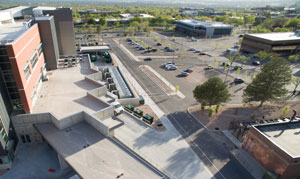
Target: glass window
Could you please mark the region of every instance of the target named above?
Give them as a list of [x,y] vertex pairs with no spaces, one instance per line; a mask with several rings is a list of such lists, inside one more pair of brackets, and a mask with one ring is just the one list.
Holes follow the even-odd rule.
[[35,88],[33,88],[31,94],[31,99],[33,99],[35,95]]
[[26,79],[27,80],[31,74],[31,73],[28,61],[25,62],[27,63],[25,63],[23,68]]
[[38,47],[38,52],[40,57],[43,52],[42,47],[42,43],[40,43]]
[[38,53],[34,52],[30,59],[31,64],[32,68],[32,70],[35,66],[38,60],[37,54]]
[[37,87],[40,82],[42,77],[42,73],[40,73],[38,77],[36,83],[36,85]]

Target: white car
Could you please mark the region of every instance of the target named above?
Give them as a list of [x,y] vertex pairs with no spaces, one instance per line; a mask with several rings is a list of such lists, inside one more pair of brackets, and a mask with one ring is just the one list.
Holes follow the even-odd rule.
[[176,70],[178,68],[176,66],[171,64],[172,65],[168,65],[167,68],[167,70]]
[[120,103],[116,101],[112,103],[112,104],[114,108],[114,114],[117,115],[121,114],[124,110],[124,109]]

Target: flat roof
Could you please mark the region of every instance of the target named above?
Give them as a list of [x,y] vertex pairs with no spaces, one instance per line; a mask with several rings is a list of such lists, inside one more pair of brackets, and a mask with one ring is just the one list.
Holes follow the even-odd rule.
[[77,66],[66,68],[60,68],[52,71],[48,73],[49,80],[43,82],[35,103],[32,109],[32,113],[37,113],[50,112],[56,116],[57,118],[61,118],[77,112],[83,111],[83,110],[91,114],[96,112],[108,106],[104,102],[103,104],[87,96],[87,91],[101,87],[86,81],[84,76],[94,73],[90,68],[88,61],[87,56],[83,55],[83,62],[80,62]]
[[25,27],[24,24],[25,21],[16,21],[13,23],[4,24],[0,25],[0,41],[2,41],[6,40],[11,42],[18,38],[20,36],[29,29]]
[[99,46],[81,46],[80,51],[83,52],[102,51],[106,51],[112,49],[107,45],[103,45]]
[[112,140],[104,136],[94,128],[84,121],[69,128],[60,131],[53,123],[41,123],[35,124],[36,127],[51,146],[55,149],[58,154],[62,156],[73,169],[83,178],[95,179],[104,178],[118,178],[118,176],[126,178],[163,178],[159,174],[155,172],[127,151],[122,148]]
[[246,35],[251,36],[267,40],[274,41],[279,41],[296,40],[300,40],[300,35],[296,35],[295,32],[275,32],[271,33],[262,33],[252,34],[248,34]]
[[294,121],[296,122],[291,122],[275,123],[271,124],[261,125],[254,126],[257,130],[264,134],[269,140],[293,157],[300,157],[300,121]]
[[187,19],[183,20],[179,20],[176,22],[178,22],[189,25],[196,26],[212,27],[233,27],[233,26],[225,24],[221,22],[209,21],[200,20],[196,19]]

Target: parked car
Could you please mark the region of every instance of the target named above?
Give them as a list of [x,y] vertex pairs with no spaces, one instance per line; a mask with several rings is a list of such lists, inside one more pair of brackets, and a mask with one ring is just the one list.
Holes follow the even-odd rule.
[[143,47],[139,47],[139,50],[145,50],[145,48]]
[[178,68],[174,65],[168,65],[167,68],[167,70],[176,70]]
[[182,72],[191,73],[193,72],[193,70],[189,68],[187,69],[186,69]]
[[165,63],[162,65],[162,66],[166,68],[168,65],[174,65],[174,63],[170,61]]
[[152,48],[151,50],[152,52],[156,52],[158,50],[156,48]]
[[202,51],[198,50],[195,50],[195,53],[200,53]]
[[229,63],[225,62],[224,62],[220,65],[224,67],[229,67],[230,66]]
[[151,61],[153,59],[150,57],[148,57],[143,60],[145,61]]
[[199,55],[208,55],[206,53],[202,52],[200,52]]
[[234,45],[235,50],[236,49],[240,48],[240,45]]
[[181,77],[187,77],[188,75],[188,73],[186,72],[181,72],[176,76]]
[[160,43],[155,44],[158,46],[159,46],[163,45]]
[[127,38],[127,41],[130,42],[133,40],[131,38]]
[[234,66],[235,67],[232,69],[237,70],[239,69],[242,70],[244,68],[241,66],[238,65]]
[[169,48],[168,47],[167,52],[174,52],[175,50],[171,48]]
[[167,50],[170,48],[166,46],[164,49]]
[[197,39],[193,38],[191,38],[192,43],[193,42],[197,42]]
[[242,34],[237,37],[241,38],[245,36],[244,35]]
[[253,60],[252,64],[257,66],[260,65],[260,61],[256,61],[258,60],[254,61]]
[[209,70],[214,69],[214,67],[210,65],[208,66],[204,69]]
[[244,83],[244,80],[239,78],[235,78],[234,81],[235,84],[239,84]]
[[195,48],[189,48],[188,51],[195,51]]
[[129,44],[133,45],[137,45],[136,42],[132,42]]
[[171,41],[175,42],[177,40],[175,39],[171,39]]

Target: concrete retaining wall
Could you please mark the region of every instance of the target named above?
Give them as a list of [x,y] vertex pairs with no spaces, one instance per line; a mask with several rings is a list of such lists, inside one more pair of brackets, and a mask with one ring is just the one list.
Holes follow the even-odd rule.
[[120,104],[125,105],[130,104],[134,106],[139,106],[140,105],[139,102],[140,99],[137,97],[133,98],[118,99],[118,100]]
[[114,107],[111,105],[109,106],[108,107],[96,112],[96,113],[93,114],[93,116],[94,116],[98,119],[103,120],[114,115]]
[[103,123],[100,119],[98,119],[95,117],[85,112],[83,112],[84,114],[84,118],[86,122],[87,122],[96,129],[102,134],[108,137],[109,135],[109,127]]

